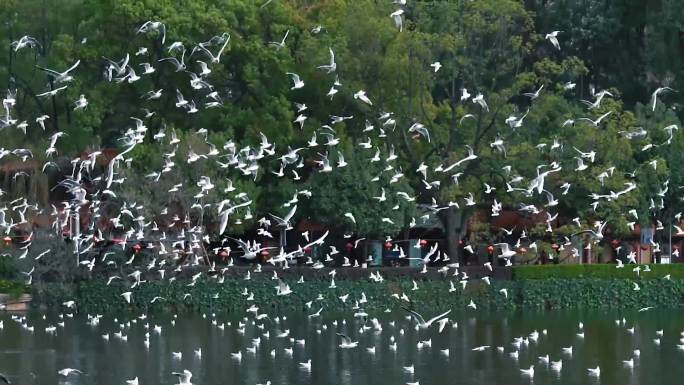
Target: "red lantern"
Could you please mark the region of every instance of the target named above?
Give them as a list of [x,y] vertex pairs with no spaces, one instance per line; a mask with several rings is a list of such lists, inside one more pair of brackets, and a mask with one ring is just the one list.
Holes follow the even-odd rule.
[[140,244],[136,244],[132,247],[135,254],[137,254],[141,251],[142,247]]
[[392,243],[389,241],[388,241],[384,244],[384,248],[387,250],[390,250],[392,247]]
[[465,242],[461,239],[460,240],[459,238],[458,243],[461,247],[464,243]]
[[613,239],[612,241],[611,239],[611,245],[614,249],[618,249],[616,248],[618,247],[620,243],[617,239]]
[[428,243],[428,241],[424,239],[421,239],[419,242],[419,243],[421,247],[425,247]]
[[350,242],[348,242],[345,246],[348,252],[352,252],[351,251],[354,247],[354,245]]
[[642,244],[641,249],[644,251],[648,250],[649,246],[647,245],[643,245]]
[[7,236],[3,237],[3,242],[5,246],[9,246],[12,242],[12,238],[10,236]]
[[261,250],[261,255],[265,257],[269,256],[270,254],[271,253],[267,250],[263,250],[262,252]]
[[526,254],[527,252],[527,248],[523,247],[522,246],[519,250],[520,253],[522,254]]
[[302,250],[306,253],[310,253],[312,250],[312,248],[310,247],[306,247]]
[[495,247],[493,245],[489,245],[488,247],[487,245],[487,250],[489,254],[493,254],[495,250]]

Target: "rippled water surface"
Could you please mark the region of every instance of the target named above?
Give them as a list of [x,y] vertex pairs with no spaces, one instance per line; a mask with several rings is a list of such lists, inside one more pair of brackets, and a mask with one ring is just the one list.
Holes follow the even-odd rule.
[[[370,323],[345,314],[338,317],[323,312],[322,317],[310,319],[301,314],[291,314],[286,317],[256,320],[253,314],[179,316],[176,320],[170,315],[151,316],[145,319],[103,317],[97,326],[80,316],[60,318],[56,315],[31,314],[24,316],[0,314],[4,326],[0,331],[0,371],[16,384],[122,384],[137,377],[140,385],[175,384],[179,381],[171,372],[192,371],[194,384],[257,384],[269,381],[273,384],[346,384],[363,385],[419,383],[424,384],[573,384],[684,384],[684,351],[677,347],[683,344],[684,310],[638,312],[594,312],[514,313],[498,314],[468,313],[450,314],[450,323],[440,335],[437,324],[428,330],[416,331],[404,313],[394,312],[380,317],[381,331]],[[359,343],[357,348],[340,349],[337,332],[346,334]],[[554,371],[537,357],[548,355],[552,361],[563,360],[561,371]],[[63,368],[76,368],[84,373],[64,377],[57,373]],[[600,377],[590,376],[587,368],[601,367]],[[519,371],[532,365],[534,369],[533,379]],[[516,337],[527,338],[518,348],[513,344]],[[300,363],[311,360],[311,371],[300,367]],[[635,367],[629,369],[622,362],[633,358]],[[584,338],[578,336],[580,321],[584,324]],[[471,350],[484,344],[492,347],[483,351]],[[562,348],[573,346],[572,355],[563,352]],[[414,374],[404,371],[405,366],[414,366]],[[536,341],[528,337],[536,331],[540,334]],[[230,354],[239,352],[243,355],[239,361]],[[162,326],[160,335],[153,330],[155,325]],[[145,334],[149,332],[149,347],[145,343]],[[277,336],[289,330],[288,338]],[[392,337],[396,343],[396,350],[391,349]],[[45,330],[52,326],[56,328],[53,333]],[[640,355],[635,358],[634,349],[639,349]],[[510,355],[517,350],[517,359]],[[194,352],[201,349],[201,357]]]

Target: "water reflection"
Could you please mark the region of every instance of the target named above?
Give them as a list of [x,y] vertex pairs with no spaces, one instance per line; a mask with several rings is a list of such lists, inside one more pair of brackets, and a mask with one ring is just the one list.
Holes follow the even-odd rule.
[[[7,374],[13,382],[23,384],[122,384],[137,376],[141,385],[178,383],[172,372],[191,370],[195,384],[302,384],[401,384],[418,381],[422,384],[673,384],[684,378],[684,368],[678,364],[684,357],[684,352],[678,349],[684,324],[684,311],[655,312],[641,313],[518,313],[496,314],[474,313],[451,314],[452,322],[440,335],[435,328],[417,331],[404,313],[385,314],[380,320],[382,330],[376,330],[371,323],[349,317],[326,316],[312,321],[301,315],[292,314],[278,322],[277,318],[260,320],[234,315],[172,317],[167,315],[151,316],[147,319],[103,317],[98,325],[92,325],[85,317],[65,318],[32,314],[26,319],[3,314],[4,328],[0,330],[0,372]],[[360,345],[351,349],[340,349],[337,332],[348,335]],[[67,367],[83,370],[83,375],[59,376],[56,372]],[[600,377],[591,377],[587,369],[601,367]],[[551,361],[563,362],[561,371],[551,370]],[[311,371],[303,370],[298,364],[312,360]],[[534,367],[534,377],[526,376],[519,370]],[[626,367],[622,361],[634,359],[632,368]],[[483,351],[473,351],[474,346],[491,346]],[[239,361],[230,356],[238,351],[243,356]],[[144,345],[145,333],[149,333],[149,349]],[[57,326],[54,334],[44,331],[51,326]],[[564,353],[562,347],[572,347],[572,353]],[[182,352],[182,357],[174,358],[173,352]],[[154,331],[155,325],[161,326],[161,334]],[[414,367],[412,374],[402,368]],[[548,362],[539,359],[548,355]]]

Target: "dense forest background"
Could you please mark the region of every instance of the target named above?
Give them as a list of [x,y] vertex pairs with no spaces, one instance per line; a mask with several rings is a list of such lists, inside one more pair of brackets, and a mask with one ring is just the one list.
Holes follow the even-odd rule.
[[[281,205],[303,190],[311,190],[311,199],[301,201],[297,216],[374,237],[395,234],[406,228],[420,206],[445,208],[436,213],[450,238],[458,237],[465,221],[479,208],[489,209],[496,202],[515,209],[522,201],[548,204],[543,194],[531,198],[506,191],[511,174],[533,179],[539,172],[538,164],[554,162],[565,165],[562,172],[550,174],[547,186],[558,198],[562,182],[574,186],[555,208],[568,222],[553,223],[560,235],[571,218],[607,218],[616,234],[629,234],[630,220],[646,225],[658,220],[670,225],[682,206],[684,143],[678,129],[682,118],[684,5],[677,0],[544,0],[408,1],[403,10],[401,32],[390,16],[400,5],[378,0],[273,0],[266,5],[250,0],[139,1],[135,0],[7,0],[0,2],[0,36],[5,53],[0,55],[0,89],[18,90],[13,119],[27,123],[26,131],[7,124],[0,132],[0,148],[30,148],[40,164],[36,175],[57,172],[42,165],[50,159],[64,170],[75,156],[105,148],[123,149],[119,138],[136,124],[130,117],[144,118],[148,139],[135,148],[132,162],[119,173],[127,180],[118,196],[122,202],[144,202],[149,215],[172,203],[190,211],[193,194],[167,194],[175,183],[195,184],[202,175],[218,181],[228,178],[252,199],[248,218],[230,224],[233,235],[251,228],[262,215],[287,211]],[[183,139],[177,156],[203,153],[232,141],[240,146],[257,146],[265,136],[281,151],[304,146],[332,116],[355,116],[334,126],[339,145],[329,156],[334,162],[340,153],[349,165],[330,174],[320,173],[307,162],[297,180],[275,176],[280,162],[272,161],[258,177],[239,178],[235,170],[226,171],[213,162],[178,162],[171,176],[154,182],[144,176],[163,167],[163,150],[151,136],[163,129]],[[211,84],[222,97],[222,106],[191,114],[174,106],[177,88],[189,96],[188,74],[158,60],[169,56],[168,44],[181,41],[188,49],[224,32],[232,37],[221,62],[212,65]],[[153,63],[157,71],[137,81],[103,81],[107,60],[120,61],[127,55],[139,75],[141,62]],[[52,97],[36,97],[50,88],[48,77],[36,67],[67,69],[80,59],[74,82],[64,92]],[[381,203],[374,199],[381,190],[371,182],[387,165],[369,161],[377,149],[384,159],[398,153],[395,167],[383,176],[389,200]],[[479,156],[456,176],[435,171],[468,155],[467,145]],[[166,45],[154,34],[135,34],[141,23],[156,19],[166,24]],[[587,172],[575,172],[579,149],[597,153]],[[37,38],[41,47],[14,51],[10,44],[26,34]],[[636,191],[619,199],[592,199],[592,195],[619,192],[634,182]],[[57,146],[57,155],[49,159],[44,152],[54,132],[66,133]],[[461,98],[463,89],[486,98],[488,109]],[[602,89],[613,95],[589,111],[581,100],[593,101]],[[429,129],[430,141],[407,131],[417,121]],[[299,114],[295,102],[308,105],[308,118],[303,126],[293,122]],[[577,120],[579,116],[595,118],[612,111],[599,127]],[[662,95],[653,109],[650,95],[664,85],[676,90]],[[338,69],[333,75],[316,67],[328,64],[333,49]],[[299,74],[307,86],[293,91],[289,71]],[[141,98],[147,91],[164,89],[161,99],[151,101]],[[75,112],[74,103],[83,94],[89,99],[88,108]],[[359,103],[353,96],[364,89],[374,104]],[[371,150],[359,146],[371,139],[367,126],[376,126]],[[558,30],[559,50],[544,37]],[[287,31],[287,46],[276,50],[269,42],[279,42]],[[186,56],[187,70],[200,71],[195,59]],[[336,78],[341,84],[334,99],[327,94]],[[543,87],[539,97],[533,100],[523,95]],[[346,212],[354,213],[355,223],[340,220]],[[483,193],[483,183],[496,187],[495,193]],[[561,151],[550,151],[554,143],[568,143]],[[519,118],[520,127],[513,127],[507,117]],[[429,66],[436,61],[443,65],[437,73]],[[398,183],[389,183],[398,172],[404,175]],[[429,169],[429,176],[415,171],[424,165]],[[9,202],[21,192],[0,197]],[[397,191],[418,200],[399,199]],[[43,129],[35,119],[46,115]],[[478,204],[464,205],[464,198],[471,198]],[[494,143],[504,141],[505,154]],[[135,55],[143,45],[149,52]],[[17,182],[6,170],[5,179]],[[213,192],[220,201],[221,188]]]

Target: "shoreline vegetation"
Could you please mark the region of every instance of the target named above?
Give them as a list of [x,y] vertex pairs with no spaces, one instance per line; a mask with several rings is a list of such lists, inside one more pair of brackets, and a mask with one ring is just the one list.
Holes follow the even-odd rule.
[[[131,289],[127,281],[115,280],[109,286],[105,279],[95,277],[69,283],[59,282],[42,282],[29,287],[15,281],[0,281],[0,291],[13,295],[32,294],[31,309],[60,310],[66,301],[74,301],[78,304],[75,310],[82,313],[141,312],[243,312],[254,304],[261,313],[284,310],[313,313],[321,309],[335,311],[354,310],[374,314],[406,306],[422,310],[461,309],[465,311],[475,310],[468,306],[471,300],[479,310],[625,309],[676,308],[684,305],[684,265],[628,265],[620,269],[613,265],[590,265],[560,266],[548,265],[507,268],[495,267],[491,273],[482,266],[468,266],[461,269],[458,276],[453,275],[454,268],[445,273],[430,268],[426,274],[414,268],[323,269],[295,268],[275,272],[271,267],[256,268],[238,265],[223,272],[211,272],[193,281],[189,271],[171,281],[162,281],[142,275],[143,284]],[[287,295],[277,295],[279,280],[288,284],[293,292]],[[133,293],[129,304],[121,294],[129,291]],[[482,277],[487,275],[495,277],[488,284]],[[411,297],[411,303],[402,298],[405,294]],[[462,281],[464,271],[469,277]]]

